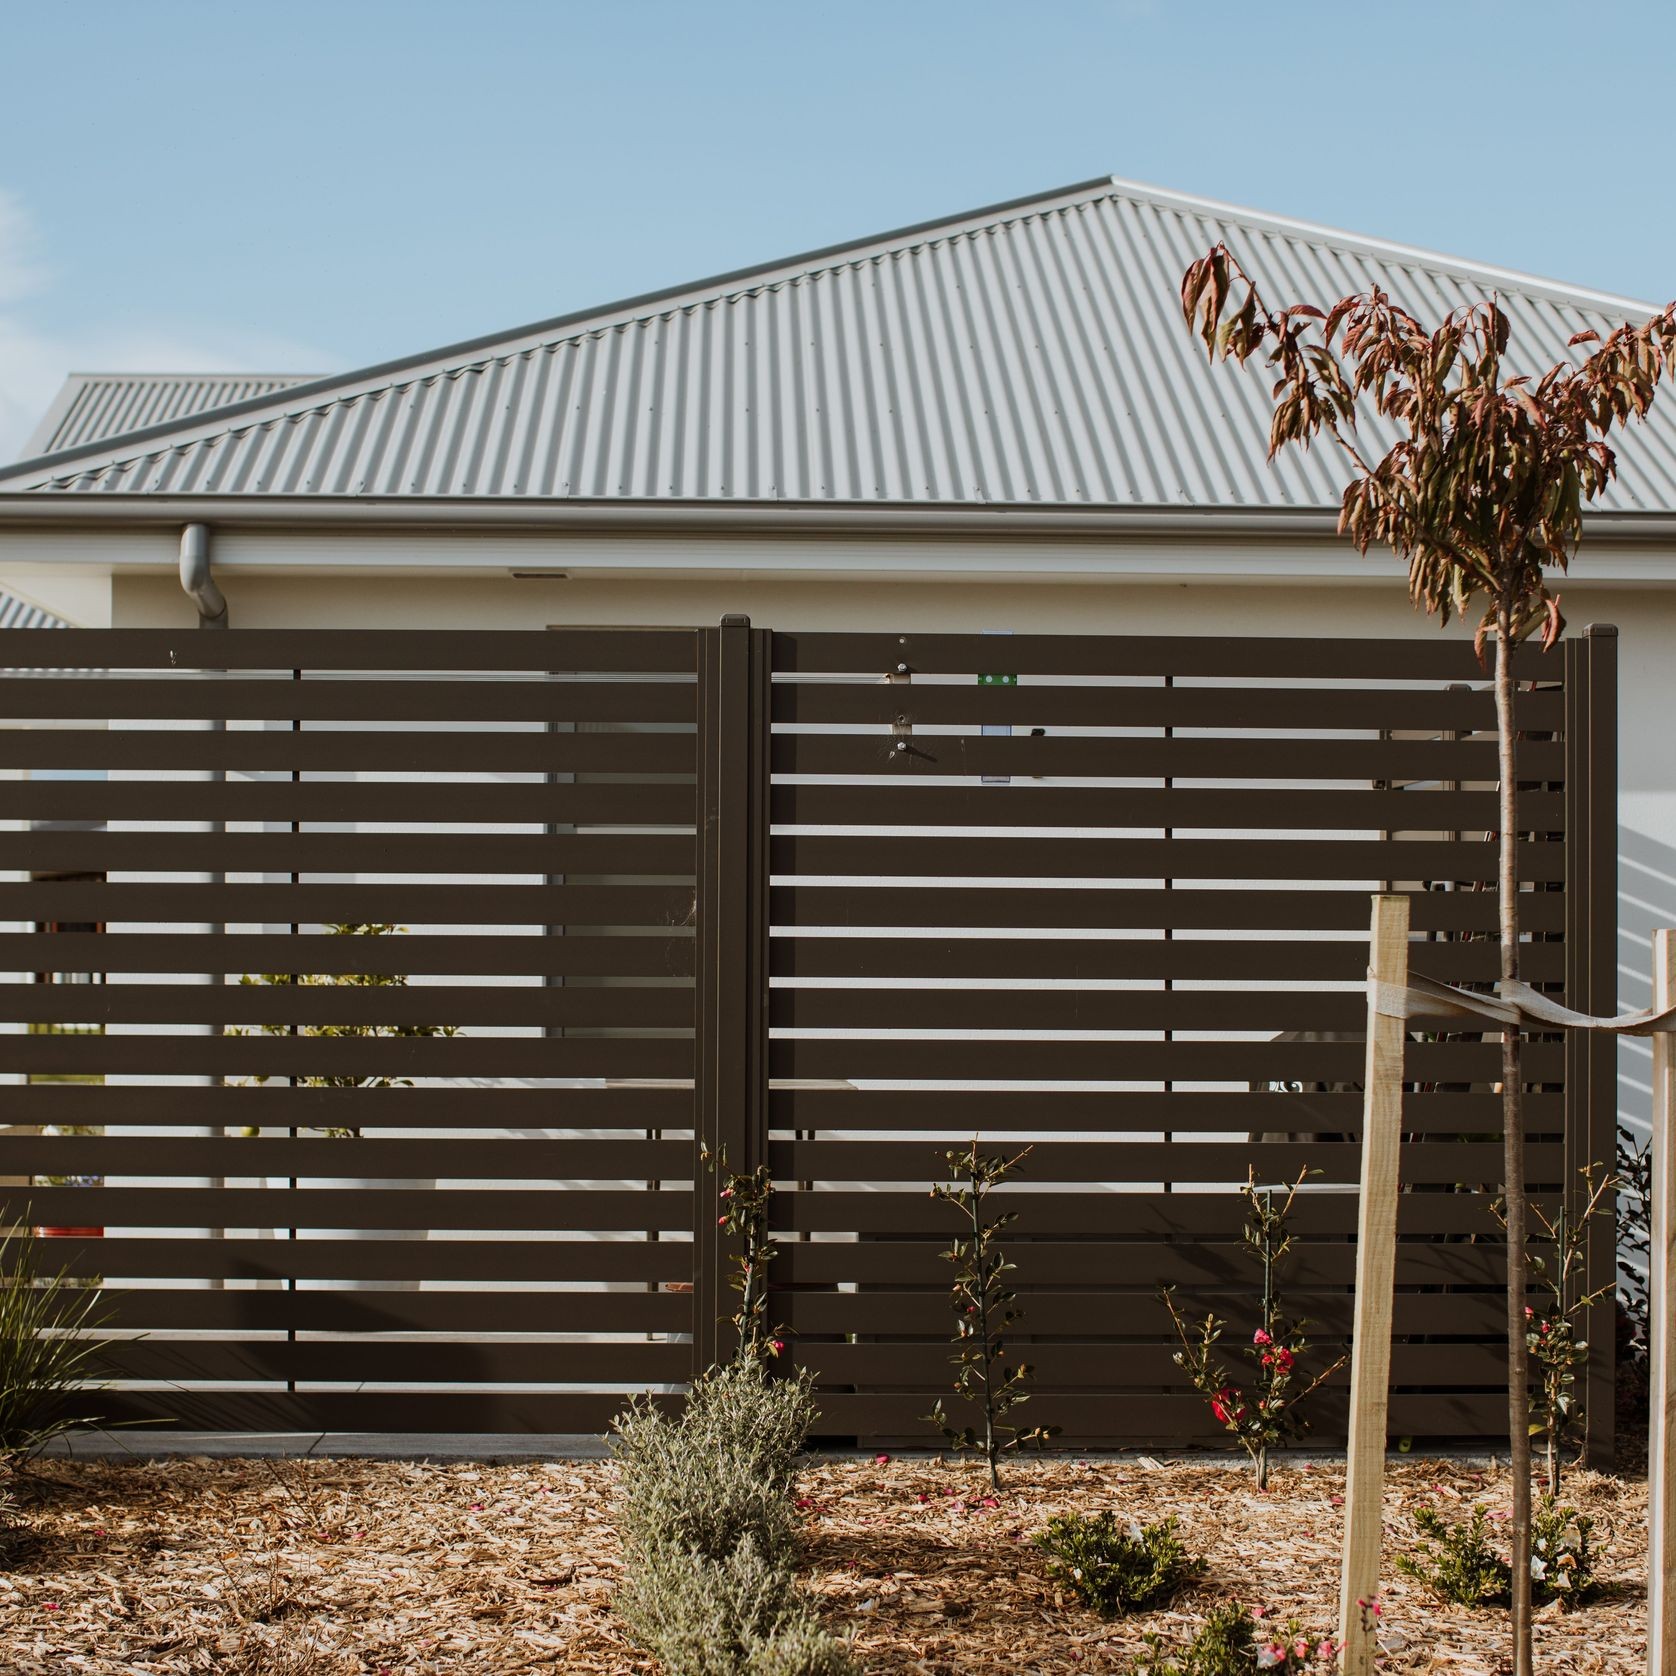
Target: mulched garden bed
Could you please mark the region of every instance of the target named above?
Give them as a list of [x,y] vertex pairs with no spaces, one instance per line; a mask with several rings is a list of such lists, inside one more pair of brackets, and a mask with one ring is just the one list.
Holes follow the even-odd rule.
[[[197,1459],[139,1464],[45,1461],[20,1488],[28,1522],[0,1554],[0,1667],[9,1675],[218,1672],[220,1676],[416,1676],[420,1673],[635,1672],[653,1668],[624,1640],[609,1608],[619,1554],[609,1511],[614,1468],[600,1461],[482,1465]],[[864,1669],[938,1676],[984,1673],[1127,1671],[1149,1629],[1180,1640],[1203,1607],[1231,1597],[1328,1632],[1335,1616],[1343,1473],[1333,1464],[1285,1465],[1262,1496],[1244,1471],[1218,1464],[1053,1457],[1018,1461],[998,1497],[973,1467],[919,1459],[816,1461],[800,1480],[808,1579],[835,1630],[851,1631]],[[1109,1507],[1144,1522],[1176,1513],[1185,1542],[1209,1561],[1205,1578],[1167,1610],[1109,1624],[1054,1594],[1027,1539],[1053,1513]],[[1578,1471],[1565,1499],[1595,1516],[1602,1598],[1578,1612],[1538,1614],[1537,1661],[1542,1672],[1631,1676],[1645,1661],[1645,1483]],[[1505,1668],[1506,1616],[1444,1606],[1387,1569],[1383,1671],[1493,1674]],[[1506,1472],[1420,1458],[1391,1469],[1386,1556],[1410,1544],[1407,1509],[1430,1501],[1457,1511],[1507,1507]]]

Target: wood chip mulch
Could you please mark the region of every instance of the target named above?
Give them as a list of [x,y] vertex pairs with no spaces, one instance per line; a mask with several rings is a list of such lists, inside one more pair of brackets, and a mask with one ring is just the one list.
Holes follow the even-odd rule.
[[[0,1668],[8,1675],[424,1676],[650,1672],[610,1612],[619,1554],[609,1514],[613,1467],[601,1461],[483,1465],[195,1459],[144,1463],[44,1462],[18,1488],[26,1522],[0,1545]],[[851,1633],[863,1669],[934,1676],[1030,1672],[1128,1672],[1148,1630],[1179,1641],[1207,1605],[1230,1597],[1329,1632],[1336,1605],[1343,1476],[1337,1465],[1289,1464],[1261,1496],[1246,1473],[1217,1463],[1063,1457],[1014,1463],[998,1497],[971,1466],[922,1459],[817,1461],[797,1487],[806,1530],[807,1579],[835,1631]],[[1110,1624],[1054,1594],[1027,1539],[1053,1513],[1108,1508],[1143,1522],[1177,1514],[1184,1541],[1209,1562],[1203,1580],[1166,1610]],[[1595,1516],[1602,1598],[1568,1615],[1548,1608],[1538,1616],[1538,1669],[1548,1674],[1629,1676],[1645,1664],[1645,1483],[1578,1471],[1569,1478],[1566,1500]],[[1506,1668],[1506,1617],[1445,1606],[1387,1571],[1381,1671],[1495,1676]],[[1406,1460],[1391,1469],[1386,1557],[1410,1545],[1412,1507],[1507,1507],[1507,1474],[1454,1461]]]

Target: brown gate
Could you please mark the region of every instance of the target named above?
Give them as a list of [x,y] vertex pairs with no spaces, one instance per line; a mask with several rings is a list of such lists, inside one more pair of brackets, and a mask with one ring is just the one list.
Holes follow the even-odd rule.
[[[1349,1326],[1368,892],[1412,892],[1416,969],[1453,982],[1494,979],[1493,702],[1461,643],[770,633],[729,618],[718,631],[495,633],[12,631],[0,638],[2,943],[3,1215],[66,1231],[47,1251],[102,1286],[127,1342],[112,1349],[123,1384],[96,1407],[226,1429],[597,1431],[628,1390],[677,1386],[725,1347],[726,1257],[699,1148],[773,1165],[784,1241],[774,1310],[817,1375],[829,1434],[913,1438],[947,1374],[947,1220],[925,1189],[949,1144],[1031,1142],[1012,1245],[1039,1382],[1032,1418],[1083,1440],[1176,1442],[1206,1435],[1170,1361],[1158,1285],[1243,1323],[1251,1305],[1234,1186],[1310,1170],[1296,1298],[1326,1337]],[[1493,1436],[1501,1420],[1500,1254],[1487,1204],[1499,1171],[1497,1048],[1460,1037],[1410,1041],[1392,1428],[1419,1438]],[[1527,974],[1588,1011],[1613,1006],[1613,647],[1609,631],[1524,659]],[[1531,1179],[1553,1193],[1612,1150],[1611,1054],[1584,1038],[1530,1049]],[[1611,1332],[1599,1324],[1588,1386],[1591,1448],[1610,1449]],[[1612,1238],[1596,1231],[1591,1283],[1612,1277]],[[1342,1425],[1342,1395],[1324,1395],[1319,1435]]]

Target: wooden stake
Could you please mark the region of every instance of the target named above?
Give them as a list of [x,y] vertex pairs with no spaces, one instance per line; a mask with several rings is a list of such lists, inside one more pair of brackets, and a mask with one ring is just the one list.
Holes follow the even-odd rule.
[[[1369,993],[1362,1152],[1340,1610],[1341,1676],[1371,1676],[1377,1647],[1375,1606],[1378,1591],[1394,1284],[1405,1021],[1379,1013]],[[1369,971],[1379,984],[1399,988],[1407,984],[1409,905],[1406,895],[1380,895],[1373,898]]]
[[[1676,1592],[1669,1572],[1676,1563],[1676,1460],[1671,1449],[1676,1437],[1676,1286],[1672,1285],[1672,1266],[1676,1261],[1676,1043],[1668,1031],[1653,1035],[1652,1202],[1649,1262],[1650,1390],[1649,1481],[1649,1676],[1676,1676]],[[1662,1010],[1676,1004],[1676,932],[1664,928],[1654,932],[1653,990],[1655,1007]]]

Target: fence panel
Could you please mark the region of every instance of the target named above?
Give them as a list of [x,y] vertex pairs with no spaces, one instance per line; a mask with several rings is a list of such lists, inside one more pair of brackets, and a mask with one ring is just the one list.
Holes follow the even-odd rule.
[[600,1430],[626,1390],[676,1388],[692,1374],[694,995],[698,636],[690,631],[484,634],[72,631],[5,637],[0,684],[0,895],[5,1129],[0,1140],[5,1215],[53,1231],[45,1254],[105,1290],[119,1387],[92,1400],[99,1413],[238,1429]]
[[[781,1310],[819,1379],[826,1423],[841,1432],[910,1439],[949,1378],[949,1210],[926,1196],[946,1150],[980,1136],[986,1151],[1031,1150],[1002,1203],[1019,1214],[1005,1241],[1024,1305],[1019,1352],[1039,1369],[1029,1418],[1086,1441],[1173,1444],[1220,1435],[1177,1371],[1160,1286],[1174,1286],[1186,1311],[1226,1315],[1232,1365],[1256,1323],[1257,1271],[1242,1247],[1239,1183],[1309,1181],[1298,1201],[1299,1250],[1290,1304],[1330,1340],[1348,1330],[1354,1267],[1369,892],[1411,892],[1417,969],[1450,982],[1490,983],[1496,977],[1494,701],[1469,648],[1449,640],[1415,643],[971,635],[775,634],[773,645],[771,1157],[782,1191]],[[1496,1041],[1416,1035],[1409,1041],[1392,1428],[1413,1437],[1492,1437],[1504,1423],[1502,1261],[1491,1204],[1501,1173]],[[1599,891],[1567,895],[1587,867],[1610,874],[1611,836],[1578,758],[1611,731],[1609,644],[1590,636],[1563,653],[1522,652],[1523,919],[1527,978],[1611,1008]],[[1554,1195],[1585,1161],[1610,1158],[1610,1090],[1580,1084],[1573,1051],[1555,1039],[1528,1047],[1531,1180]],[[1318,1436],[1342,1435],[1344,1378],[1316,1401]],[[1610,1391],[1610,1333],[1597,1331],[1593,1389]],[[1610,1403],[1596,1402],[1590,1444],[1610,1450]]]

